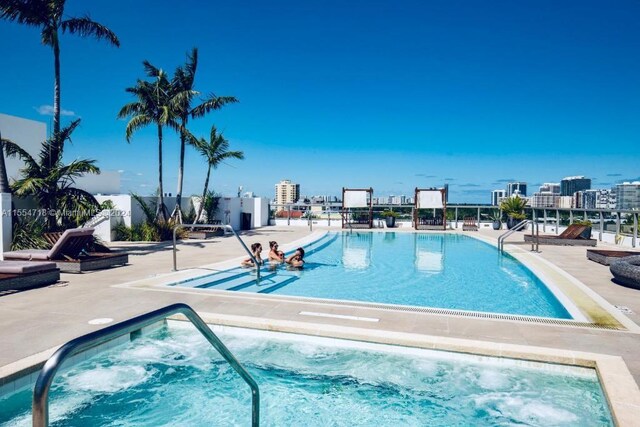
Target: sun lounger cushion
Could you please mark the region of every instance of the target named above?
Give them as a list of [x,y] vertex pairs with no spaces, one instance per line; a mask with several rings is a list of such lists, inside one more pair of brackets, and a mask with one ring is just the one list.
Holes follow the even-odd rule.
[[7,252],[4,255],[6,259],[28,260],[41,261],[45,261],[49,260],[49,250],[43,250],[31,249],[29,250],[22,250]]
[[39,262],[17,261],[0,261],[0,273],[7,274],[23,274],[39,272],[48,271],[56,269],[56,264],[53,262]]

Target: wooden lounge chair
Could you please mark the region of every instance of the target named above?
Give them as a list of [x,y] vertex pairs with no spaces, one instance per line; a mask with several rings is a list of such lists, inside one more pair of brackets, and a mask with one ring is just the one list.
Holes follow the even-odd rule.
[[474,217],[465,217],[463,221],[463,231],[478,231],[478,225],[476,222]]
[[[587,230],[588,226],[583,225],[571,224],[561,233],[557,236],[547,235],[539,235],[539,244],[558,245],[581,246],[596,246],[598,240],[594,239],[584,238],[583,233]],[[525,242],[530,242],[534,239],[531,235],[525,235],[524,238]]]
[[38,261],[54,261],[62,272],[79,272],[111,267],[117,265],[125,265],[128,261],[128,254],[118,253],[107,253],[85,252],[87,245],[93,241],[93,228],[76,228],[66,230],[53,245],[50,250],[40,250],[34,249],[5,252],[3,257],[7,260]]
[[20,290],[40,286],[49,285],[57,282],[60,278],[60,272],[55,263],[51,262],[10,261],[0,261],[0,291],[15,290]]

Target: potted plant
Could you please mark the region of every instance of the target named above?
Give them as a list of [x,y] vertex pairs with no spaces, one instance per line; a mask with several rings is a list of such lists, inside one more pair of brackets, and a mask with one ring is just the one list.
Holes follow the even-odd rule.
[[500,205],[500,209],[507,215],[507,225],[508,229],[511,229],[526,218],[524,211],[527,202],[523,199],[516,195],[517,196],[510,197],[503,200]]
[[585,239],[589,239],[591,238],[592,228],[592,222],[588,220],[577,220],[572,223],[572,225],[582,226],[586,227],[582,233],[580,235],[581,238]]
[[391,210],[387,210],[382,212],[381,216],[385,218],[386,222],[386,227],[391,228],[395,227],[395,222],[398,215],[397,213]]
[[494,230],[500,230],[502,226],[502,216],[500,212],[496,210],[488,217],[493,221],[492,225]]

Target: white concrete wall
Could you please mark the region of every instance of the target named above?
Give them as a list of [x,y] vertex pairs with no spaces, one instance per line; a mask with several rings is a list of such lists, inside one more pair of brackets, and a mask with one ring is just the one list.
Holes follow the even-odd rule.
[[[8,139],[17,144],[37,160],[41,145],[47,138],[46,123],[21,118],[4,114],[0,114],[0,132],[3,138]],[[23,167],[24,163],[18,158],[5,158],[9,181],[19,178],[19,170]]]
[[222,197],[219,204],[216,219],[221,221],[224,224],[230,224],[234,230],[239,230],[241,226],[241,214],[242,212],[241,199],[236,197]]
[[268,225],[269,221],[269,198],[264,198],[255,197],[251,198],[240,198],[241,208],[243,213],[250,213],[252,216],[252,228],[256,228]]
[[12,217],[11,213],[12,207],[11,199],[11,194],[7,193],[0,193],[0,210],[2,223],[0,226],[0,240],[1,244],[0,251],[0,257],[2,260],[1,254],[5,251],[9,251],[12,240]]

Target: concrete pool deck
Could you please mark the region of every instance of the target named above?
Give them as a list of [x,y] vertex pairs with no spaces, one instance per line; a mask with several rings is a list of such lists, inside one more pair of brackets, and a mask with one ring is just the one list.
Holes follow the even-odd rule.
[[[389,310],[345,304],[330,304],[279,298],[273,296],[222,292],[187,292],[155,288],[122,287],[122,283],[152,278],[171,273],[172,263],[171,243],[156,244],[118,244],[118,248],[129,250],[131,265],[82,274],[62,274],[62,284],[0,296],[0,368],[0,376],[20,360],[51,349],[73,338],[100,328],[86,323],[95,318],[111,318],[117,322],[172,303],[182,302],[227,324],[244,323],[268,329],[287,322],[303,325],[309,330],[352,328],[369,331],[432,337],[454,340],[483,341],[488,347],[531,346],[564,350],[568,352],[595,353],[622,357],[636,382],[640,384],[640,335],[636,331],[603,329],[489,319],[406,311]],[[640,291],[620,286],[612,282],[609,268],[587,260],[585,247],[540,246],[541,253],[534,256],[552,264],[572,276],[610,304],[618,306],[629,321],[640,325]],[[189,241],[179,244],[178,268],[182,271],[242,256],[244,252],[233,236],[202,241]],[[267,227],[241,234],[247,245],[259,240],[265,247],[269,240],[276,240],[282,245],[310,236],[309,230],[301,227]],[[483,229],[478,232],[462,232],[494,242],[502,232]],[[629,403],[631,413],[640,413],[640,405]],[[523,239],[520,233],[508,240],[507,244]],[[519,246],[512,250],[525,252],[529,246]],[[598,246],[606,250],[609,246],[599,242]]]

